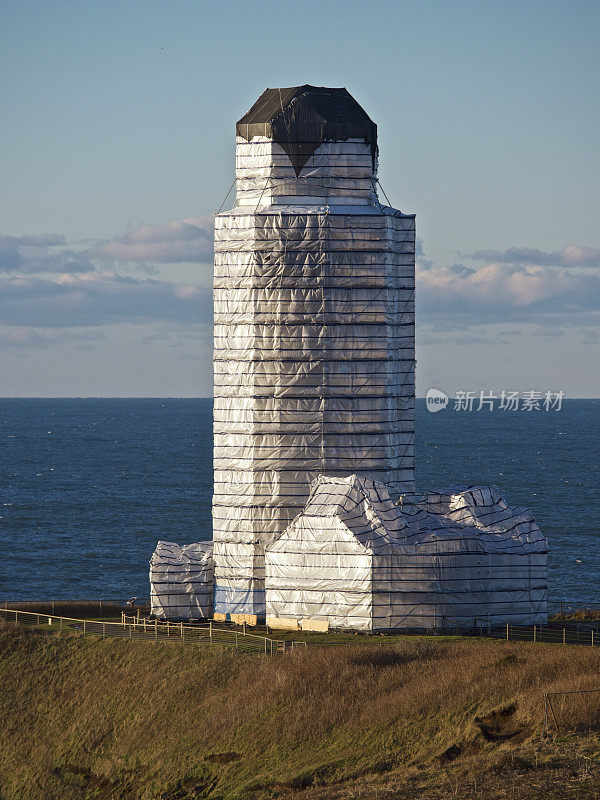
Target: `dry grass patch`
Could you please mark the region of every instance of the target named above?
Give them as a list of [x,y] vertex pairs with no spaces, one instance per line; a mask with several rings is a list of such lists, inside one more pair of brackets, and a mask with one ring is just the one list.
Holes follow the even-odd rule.
[[[193,798],[270,798],[303,792],[302,798],[323,797],[381,797],[409,797],[451,797],[449,780],[482,784],[513,774],[539,775],[542,755],[550,753],[563,769],[561,745],[541,741],[544,692],[596,686],[600,653],[590,648],[491,641],[437,642],[415,636],[391,645],[374,638],[369,645],[303,649],[278,657],[244,655],[234,651],[101,639],[23,629],[4,623],[0,629],[0,691],[3,705],[4,743],[0,753],[0,797],[4,800],[88,800],[155,800],[187,800]],[[589,731],[600,722],[600,698],[589,694],[585,700],[571,698],[556,705],[565,730]],[[577,737],[577,742],[592,742],[595,733]],[[585,755],[590,766],[597,756]]]

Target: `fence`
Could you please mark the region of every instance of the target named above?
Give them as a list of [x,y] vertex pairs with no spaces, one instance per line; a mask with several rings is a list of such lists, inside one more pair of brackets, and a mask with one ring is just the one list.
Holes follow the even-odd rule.
[[24,625],[40,627],[60,632],[65,631],[76,631],[86,635],[93,635],[101,637],[207,646],[224,646],[247,652],[271,655],[287,652],[304,643],[279,640],[248,633],[244,630],[234,630],[218,627],[211,622],[206,625],[191,626],[127,616],[123,613],[121,622],[107,622],[100,620],[78,619],[13,609],[0,609],[0,613],[6,618]]
[[[470,628],[464,629],[457,627],[436,629],[429,632],[438,635],[471,636],[483,638],[491,638],[525,642],[537,642],[561,644],[576,644],[594,646],[600,646],[600,621],[590,622],[583,621],[579,622],[557,621],[544,625],[525,626],[508,623],[503,625],[489,626],[481,622]],[[419,633],[415,630],[410,633]]]
[[541,625],[527,626],[517,626],[508,623],[500,628],[489,628],[481,634],[493,638],[500,638],[512,641],[537,642],[561,644],[575,644],[593,646],[600,646],[600,627],[592,625],[580,624],[564,625],[560,626],[556,625],[545,626]]
[[119,617],[122,611],[131,611],[136,609],[149,610],[150,604],[148,599],[134,597],[129,599],[117,598],[103,598],[60,600],[55,599],[43,600],[0,600],[0,608],[23,611],[32,611],[37,613],[74,618],[92,617]]
[[[544,736],[548,735],[549,731],[551,717],[557,732],[560,730],[560,726],[555,707],[553,706],[551,698],[578,695],[596,694],[600,693],[600,689],[586,689],[584,690],[575,690],[544,693]],[[550,710],[550,716],[548,713]]]

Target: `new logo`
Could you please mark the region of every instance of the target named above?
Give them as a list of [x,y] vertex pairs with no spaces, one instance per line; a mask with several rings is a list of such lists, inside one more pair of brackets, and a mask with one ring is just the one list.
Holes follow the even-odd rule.
[[447,406],[449,398],[445,393],[438,389],[434,388],[430,388],[426,394],[426,406],[429,412],[434,413],[443,409]]

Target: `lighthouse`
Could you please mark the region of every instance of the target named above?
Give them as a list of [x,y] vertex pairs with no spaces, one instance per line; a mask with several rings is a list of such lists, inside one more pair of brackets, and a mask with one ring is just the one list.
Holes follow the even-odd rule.
[[213,515],[215,612],[265,615],[265,547],[281,535],[306,504],[312,482],[321,475],[339,479],[352,475],[383,483],[392,498],[414,489],[414,298],[415,218],[381,203],[377,178],[378,152],[376,125],[346,89],[307,86],[267,89],[236,125],[236,198],[234,208],[216,215],[214,285],[214,486]]

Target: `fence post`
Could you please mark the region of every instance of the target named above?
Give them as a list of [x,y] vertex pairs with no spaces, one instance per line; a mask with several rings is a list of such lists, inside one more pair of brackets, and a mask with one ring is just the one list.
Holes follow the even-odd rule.
[[105,636],[105,624],[106,623],[102,622],[102,637],[104,640]]
[[550,696],[548,695],[547,694],[548,703],[554,722],[557,731],[559,730],[559,726],[558,723],[554,709],[550,700]]
[[182,644],[185,644],[185,630],[182,623]]
[[509,638],[509,624],[507,621],[506,628],[506,639],[508,642]]
[[62,633],[63,622],[63,618],[61,617],[60,616],[60,621],[59,632]]
[[564,626],[563,629],[563,644],[566,644],[566,630]]
[[86,622],[87,621],[83,620],[83,632],[85,636],[86,634]]
[[101,598],[99,601],[99,605],[100,615],[102,619],[103,617],[102,600]]
[[594,644],[594,631],[592,628],[591,633],[591,645],[593,648]]
[[212,627],[212,619],[209,623],[209,637],[212,643],[213,634]]
[[132,627],[133,626],[129,625],[129,638],[131,641],[132,637]]
[[536,640],[536,627],[534,624],[533,629],[533,641],[535,644]]

